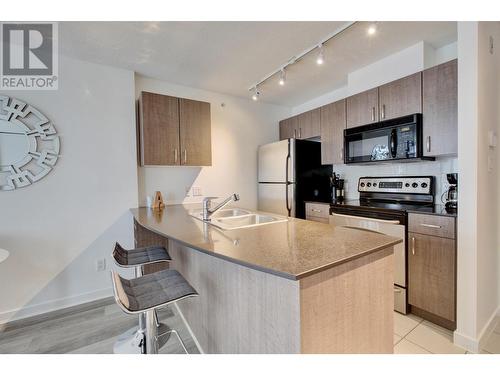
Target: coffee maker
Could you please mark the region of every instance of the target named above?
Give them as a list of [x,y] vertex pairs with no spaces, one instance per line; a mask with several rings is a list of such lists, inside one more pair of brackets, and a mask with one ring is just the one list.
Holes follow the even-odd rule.
[[333,172],[331,179],[332,195],[332,201],[335,202],[342,202],[344,199],[344,179],[340,179],[340,175]]
[[445,207],[451,209],[456,209],[458,205],[458,173],[448,173],[447,178],[449,185],[448,191],[446,193],[446,200]]

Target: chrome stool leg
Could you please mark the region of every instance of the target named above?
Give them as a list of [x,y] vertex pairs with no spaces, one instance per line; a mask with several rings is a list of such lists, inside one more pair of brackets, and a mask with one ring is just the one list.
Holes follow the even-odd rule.
[[157,326],[155,320],[155,313],[154,309],[146,312],[146,321],[145,344],[145,349],[146,354],[158,354],[158,343],[157,336],[158,338]]

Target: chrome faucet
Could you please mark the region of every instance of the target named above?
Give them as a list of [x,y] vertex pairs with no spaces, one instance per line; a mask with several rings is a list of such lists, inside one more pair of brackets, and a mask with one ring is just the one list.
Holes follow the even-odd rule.
[[203,220],[206,221],[210,221],[213,214],[224,207],[229,203],[232,201],[239,201],[240,198],[238,194],[235,193],[230,196],[216,206],[212,208],[211,206],[211,202],[213,199],[217,199],[217,197],[205,197],[203,200]]

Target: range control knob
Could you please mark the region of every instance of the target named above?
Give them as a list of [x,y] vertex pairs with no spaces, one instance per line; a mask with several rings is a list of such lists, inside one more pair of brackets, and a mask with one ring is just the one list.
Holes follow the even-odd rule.
[[373,184],[373,187],[377,187],[377,183],[375,181]]
[[365,186],[365,183],[363,182],[361,182],[360,186],[363,187]]
[[369,182],[365,185],[367,185],[367,187],[371,187],[372,184]]
[[410,187],[410,185],[407,181],[407,183],[405,183],[405,187],[408,187],[406,188]]
[[415,181],[413,184],[412,182],[412,187],[415,188],[419,187],[418,186],[418,185]]
[[421,184],[422,189],[423,188],[427,188],[428,184],[424,182],[422,183]]

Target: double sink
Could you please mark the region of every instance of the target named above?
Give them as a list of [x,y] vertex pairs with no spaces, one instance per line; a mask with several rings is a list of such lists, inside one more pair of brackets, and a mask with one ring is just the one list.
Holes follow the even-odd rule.
[[248,210],[237,208],[229,208],[225,209],[220,209],[212,215],[210,221],[204,221],[202,210],[194,210],[189,213],[191,216],[214,226],[224,230],[230,230],[246,228],[287,221],[288,219],[285,217],[275,215],[256,213]]

